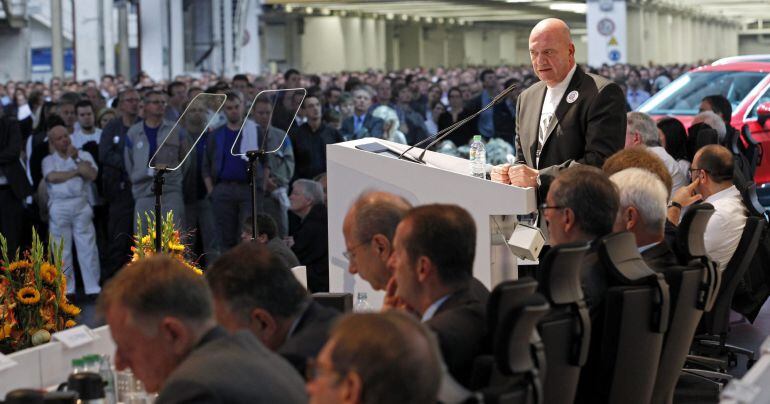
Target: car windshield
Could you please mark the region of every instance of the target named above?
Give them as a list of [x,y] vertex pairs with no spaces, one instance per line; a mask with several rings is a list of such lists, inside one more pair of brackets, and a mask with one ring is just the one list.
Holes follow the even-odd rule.
[[671,83],[638,108],[639,111],[653,115],[695,115],[699,112],[699,108],[702,98],[711,95],[722,95],[730,101],[734,110],[754,88],[767,74],[762,72],[738,71],[709,71],[705,72],[689,72]]

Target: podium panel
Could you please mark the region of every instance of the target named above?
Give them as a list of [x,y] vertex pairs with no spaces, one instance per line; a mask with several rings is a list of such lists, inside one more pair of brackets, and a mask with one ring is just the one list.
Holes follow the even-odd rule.
[[[374,307],[380,307],[384,293],[372,291],[368,283],[359,277],[347,272],[348,262],[342,255],[346,248],[342,231],[343,220],[349,208],[362,192],[370,190],[386,191],[402,196],[414,205],[433,203],[447,203],[456,204],[468,210],[476,222],[477,230],[476,252],[473,271],[474,276],[490,288],[503,280],[517,278],[515,257],[506,261],[504,274],[492,272],[492,257],[500,254],[492,254],[493,235],[496,230],[490,223],[490,218],[505,215],[508,220],[515,220],[516,215],[526,215],[536,211],[536,197],[534,188],[521,188],[472,177],[468,160],[429,151],[425,155],[426,165],[395,158],[409,146],[372,138],[365,138],[327,146],[329,245],[329,261],[330,291],[354,293],[354,299],[358,292],[368,292],[368,301]],[[361,150],[355,147],[374,142],[390,151],[378,153]],[[417,156],[421,150],[408,153]]]

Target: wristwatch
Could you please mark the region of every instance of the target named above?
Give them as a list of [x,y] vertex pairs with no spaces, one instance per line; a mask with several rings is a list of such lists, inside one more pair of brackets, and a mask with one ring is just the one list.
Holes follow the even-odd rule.
[[682,205],[680,203],[673,201],[671,201],[667,206],[667,208],[671,208],[673,207],[677,208],[681,210],[682,209]]

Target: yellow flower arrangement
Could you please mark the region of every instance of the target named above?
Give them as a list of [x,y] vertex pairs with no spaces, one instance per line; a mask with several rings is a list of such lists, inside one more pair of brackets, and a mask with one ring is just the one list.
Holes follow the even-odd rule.
[[[199,275],[203,274],[202,270],[193,262],[192,262],[185,257],[190,255],[186,245],[181,242],[181,236],[178,230],[175,230],[173,224],[173,212],[169,212],[162,220],[161,229],[161,253],[174,257],[182,263],[189,269]],[[137,228],[139,232],[134,238],[135,245],[131,248],[133,262],[156,253],[155,242],[155,220],[154,215],[146,214],[146,234],[142,234],[143,225],[141,220],[137,218]]]
[[20,289],[17,293],[18,302],[19,300],[22,304],[31,305],[37,304],[40,300],[40,292],[31,286],[27,286]]
[[66,282],[62,272],[62,259],[63,243],[50,240],[46,249],[34,229],[31,248],[21,253],[16,250],[14,256],[10,258],[6,239],[0,233],[0,352],[9,353],[49,341],[41,334],[57,332],[75,325],[75,317],[81,312],[78,307],[68,302],[66,295]]

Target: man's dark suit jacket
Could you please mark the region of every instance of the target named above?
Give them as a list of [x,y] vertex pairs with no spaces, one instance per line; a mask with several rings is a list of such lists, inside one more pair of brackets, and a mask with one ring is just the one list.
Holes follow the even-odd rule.
[[287,361],[267,348],[249,331],[240,331],[230,336],[223,328],[217,327],[207,333],[199,344],[177,367],[166,380],[156,402],[158,404],[183,403],[307,403],[303,379]]
[[312,293],[323,292],[328,292],[329,285],[328,266],[328,227],[326,206],[322,203],[313,206],[308,214],[297,226],[291,234],[294,240],[293,250],[302,265],[307,267],[308,288]]
[[355,131],[354,116],[349,117],[344,120],[341,125],[340,132],[344,138],[344,140],[352,140],[367,137],[383,138],[384,131],[383,129],[384,121],[379,118],[373,117],[370,112],[367,112],[362,127],[357,134]]
[[459,290],[453,294],[441,305],[432,318],[425,323],[436,333],[444,360],[451,375],[461,384],[468,386],[471,375],[473,359],[481,353],[483,346],[486,329],[486,301],[480,301],[479,284],[471,285]]
[[20,128],[17,120],[11,117],[5,116],[0,117],[0,168],[4,174],[15,197],[22,200],[32,193],[32,188],[28,180],[24,169],[20,161],[20,153],[22,149],[22,138]]
[[[540,170],[542,185],[540,195],[544,196],[550,182],[560,170],[575,163],[586,164],[601,168],[607,158],[624,147],[626,128],[625,98],[620,87],[612,82],[598,75],[584,73],[578,66],[556,110],[548,130],[549,134],[542,148],[539,162],[536,167],[536,161],[540,116],[546,92],[546,83],[540,81],[521,93],[517,100],[516,127],[517,140],[516,147],[518,162]],[[567,102],[568,95],[577,90],[577,99],[571,103]]]
[[315,358],[327,341],[331,327],[336,319],[341,313],[334,309],[321,305],[310,298],[306,307],[302,313],[296,326],[285,342],[277,351],[280,354],[290,362],[301,374],[305,374],[306,363],[308,358]]

